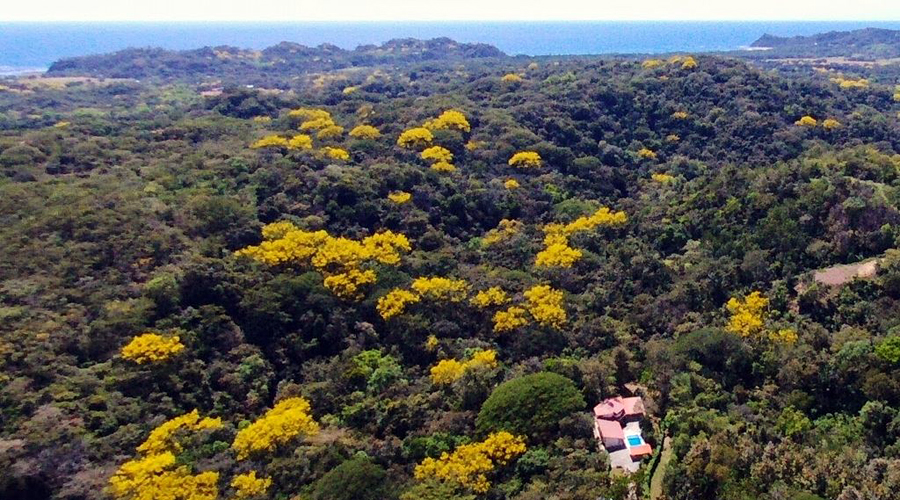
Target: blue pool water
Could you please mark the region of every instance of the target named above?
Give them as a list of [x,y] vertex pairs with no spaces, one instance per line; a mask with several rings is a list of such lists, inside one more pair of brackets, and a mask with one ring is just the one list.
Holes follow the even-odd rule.
[[632,436],[627,436],[628,444],[633,447],[635,446],[639,446],[644,443],[643,442],[642,437],[637,435],[630,435]]

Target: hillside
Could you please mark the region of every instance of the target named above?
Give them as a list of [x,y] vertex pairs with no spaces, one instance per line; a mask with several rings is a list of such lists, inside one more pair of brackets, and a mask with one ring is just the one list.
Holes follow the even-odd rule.
[[[184,52],[138,50],[61,62],[46,76],[0,81],[0,500],[300,500],[588,500],[653,495],[673,500],[900,499],[900,100],[894,80],[865,65],[841,71],[771,71],[734,57],[680,54],[663,57],[506,57],[488,46],[405,40],[349,51],[284,43],[257,53],[219,48]],[[620,395],[643,416],[617,429],[624,447],[638,435],[643,455],[596,440],[595,405]],[[862,279],[816,280],[816,271],[878,258]]]
[[874,28],[867,28],[853,31],[823,33],[809,36],[781,37],[765,34],[750,45],[757,49],[771,49],[769,56],[788,57],[843,57],[862,60],[888,59],[900,57],[900,31],[894,30]]
[[364,66],[400,64],[437,60],[462,60],[505,56],[502,52],[490,45],[458,43],[444,37],[429,40],[401,39],[391,40],[380,45],[365,45],[349,51],[327,43],[313,48],[286,41],[259,51],[223,46],[184,51],[174,51],[155,48],[133,48],[112,53],[64,59],[52,64],[47,73],[51,76],[86,76],[112,78],[154,78],[190,80],[194,81],[205,78],[248,79],[259,83],[263,76],[288,78],[291,74],[327,71]]

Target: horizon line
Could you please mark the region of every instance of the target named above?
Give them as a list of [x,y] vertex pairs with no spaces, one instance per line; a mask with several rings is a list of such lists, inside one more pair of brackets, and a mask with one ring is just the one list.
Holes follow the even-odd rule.
[[641,23],[678,22],[711,23],[876,23],[899,23],[900,19],[765,19],[758,19],[410,19],[348,20],[332,19],[294,20],[260,19],[256,20],[236,19],[76,19],[52,19],[48,20],[28,19],[0,20],[0,24],[39,24],[90,23],[130,23],[139,24],[162,23],[228,23],[243,24],[260,23],[283,24],[308,23],[346,23],[369,24],[394,23],[438,23],[442,24],[455,23],[582,23],[605,22]]

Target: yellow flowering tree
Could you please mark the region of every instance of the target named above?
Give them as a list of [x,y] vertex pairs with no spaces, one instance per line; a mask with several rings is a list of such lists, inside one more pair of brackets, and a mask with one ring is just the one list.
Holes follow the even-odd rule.
[[697,67],[697,62],[693,56],[686,56],[682,61],[681,68],[684,69],[692,69]]
[[454,156],[452,152],[445,148],[440,146],[432,146],[422,151],[420,155],[423,160],[435,162],[445,162],[449,163],[452,162]]
[[445,359],[447,360],[442,360],[430,369],[430,375],[433,383],[439,385],[444,385],[452,383],[462,377],[465,371],[465,363],[453,359]]
[[126,345],[121,349],[121,354],[124,358],[139,364],[153,363],[165,361],[183,351],[185,347],[180,341],[178,336],[165,337],[154,333],[146,333],[135,337]]
[[342,136],[344,129],[343,127],[336,125],[331,125],[321,129],[317,132],[316,137],[320,140],[329,140],[338,139]]
[[762,296],[760,292],[754,291],[742,299],[734,297],[729,300],[726,306],[731,315],[728,322],[726,329],[743,337],[750,337],[764,330],[765,314],[769,301],[766,297]]
[[657,158],[657,154],[653,151],[647,148],[641,148],[637,153],[640,158],[649,159],[655,159]]
[[461,378],[466,372],[480,370],[489,370],[497,367],[498,363],[496,358],[497,354],[495,350],[478,350],[466,361],[462,362],[454,359],[448,359],[442,360],[430,369],[431,378],[433,383],[437,385],[445,385],[450,384]]
[[191,412],[171,419],[157,426],[137,449],[138,452],[150,455],[157,455],[169,451],[177,454],[183,450],[178,438],[185,432],[195,432],[220,428],[223,424],[220,418],[201,417],[196,409]]
[[349,152],[342,148],[326,146],[327,147],[322,148],[321,152],[324,157],[330,159],[345,161],[349,160],[350,156]]
[[352,129],[349,133],[351,137],[359,139],[369,139],[373,140],[379,138],[381,135],[380,131],[375,127],[370,125],[358,125]]
[[502,305],[509,302],[510,298],[508,294],[499,287],[494,286],[484,290],[479,291],[471,300],[472,304],[479,308],[484,308],[492,306]]
[[658,183],[667,184],[675,181],[675,177],[671,175],[664,173],[654,173],[650,176],[652,180]]
[[582,257],[582,251],[569,247],[569,238],[578,233],[593,230],[600,226],[616,226],[624,224],[627,220],[626,214],[622,211],[614,212],[607,207],[602,207],[589,216],[582,216],[568,224],[547,224],[543,229],[545,236],[543,243],[545,247],[536,257],[535,265],[539,267],[558,267],[569,268]]
[[377,302],[376,309],[382,319],[387,320],[404,313],[408,305],[418,303],[422,298],[416,293],[401,289],[395,289],[382,296]]
[[331,119],[331,116],[329,112],[325,110],[312,108],[300,108],[289,111],[288,116],[292,118],[295,118],[306,121],[318,119]]
[[580,250],[569,247],[567,243],[555,243],[546,247],[536,255],[535,265],[539,267],[553,267],[570,268],[578,260],[583,256]]
[[280,446],[288,443],[298,437],[308,435],[316,435],[320,428],[310,415],[311,406],[306,399],[299,397],[293,397],[282,400],[258,419],[238,432],[234,439],[232,446],[236,453],[238,460],[246,459],[252,454],[262,452],[270,452]]
[[491,369],[498,367],[497,356],[497,352],[494,350],[478,350],[471,354],[470,358],[466,363],[466,370]]
[[439,161],[432,164],[430,168],[438,172],[447,173],[451,173],[456,171],[456,167],[452,164],[448,162],[444,161]]
[[304,134],[299,134],[294,136],[288,141],[287,148],[294,150],[307,150],[312,149],[313,146],[311,136]]
[[440,277],[419,277],[414,280],[410,286],[411,290],[406,290],[399,288],[390,291],[379,299],[375,309],[384,320],[388,320],[405,312],[408,305],[414,304],[423,300],[444,301],[455,303],[464,301],[468,295],[468,284],[463,280]]
[[524,226],[523,222],[516,220],[502,219],[499,223],[497,228],[488,231],[483,238],[483,242],[485,246],[489,246],[503,242],[508,240],[520,233]]
[[362,287],[373,284],[377,281],[377,274],[371,269],[363,270],[352,268],[345,271],[324,277],[323,281],[323,285],[338,297],[353,299],[359,298],[362,294]]
[[795,330],[786,328],[778,329],[768,327],[767,323],[769,300],[756,290],[742,298],[733,297],[727,302],[726,307],[730,314],[726,330],[745,338],[766,338],[773,342],[790,344],[795,342],[798,337]]
[[216,500],[219,494],[218,487],[219,473],[210,471],[194,474],[185,466],[177,466],[175,454],[169,452],[133,459],[123,464],[109,480],[108,491],[111,496],[119,500],[152,500],[159,499],[182,500]]
[[230,484],[235,490],[235,498],[241,500],[256,497],[262,497],[266,493],[272,482],[271,478],[257,478],[255,469],[249,472],[237,475],[233,478]]
[[[571,236],[580,232],[593,230],[600,226],[618,226],[627,223],[627,215],[622,211],[613,211],[607,207],[601,207],[589,216],[583,216],[578,218],[566,225],[559,228],[560,232],[566,236]],[[549,235],[554,233],[554,228],[549,225],[545,227],[545,233]]]
[[289,148],[289,142],[286,138],[276,135],[269,135],[260,139],[255,142],[250,146],[252,149],[269,148]]
[[424,160],[432,162],[431,168],[436,171],[441,172],[452,172],[456,170],[455,166],[452,164],[453,156],[452,152],[445,148],[440,146],[433,146],[423,150],[420,156]]
[[528,302],[528,311],[539,325],[557,328],[561,328],[566,321],[567,317],[563,304],[563,292],[554,289],[547,285],[537,285],[524,292],[524,295]]
[[456,130],[460,132],[471,132],[471,126],[466,117],[461,111],[455,110],[447,110],[436,118],[425,123],[424,126],[429,129],[434,130]]
[[358,299],[361,295],[361,287],[375,282],[377,277],[375,271],[361,268],[366,264],[375,262],[386,265],[394,266],[400,264],[401,254],[412,250],[408,240],[404,235],[386,231],[380,232],[359,241],[340,237],[333,237],[325,231],[303,231],[287,221],[266,225],[263,229],[264,240],[260,245],[250,246],[235,252],[238,257],[246,257],[268,265],[310,265],[323,274],[323,284],[337,296],[347,299]]
[[523,78],[519,75],[514,73],[509,73],[504,75],[501,79],[501,81],[508,83],[515,83],[522,82]]
[[415,127],[402,132],[397,141],[398,145],[404,148],[411,149],[421,149],[430,145],[434,139],[432,132],[426,128],[422,127]]
[[537,152],[531,151],[523,151],[515,153],[508,161],[508,165],[521,168],[536,168],[541,166],[542,162],[541,156]]
[[330,113],[326,110],[309,108],[300,108],[290,111],[288,114],[289,117],[302,120],[298,130],[305,131],[320,131],[336,125]]
[[399,264],[401,259],[401,252],[408,252],[412,249],[408,240],[403,234],[397,233],[387,230],[375,234],[362,240],[362,244],[367,257],[385,265],[395,266]]
[[775,343],[792,344],[796,342],[798,338],[797,332],[794,329],[787,328],[783,329],[773,330],[768,333],[768,338]]
[[416,479],[421,480],[433,479],[454,483],[478,493],[486,493],[491,486],[486,475],[499,466],[505,465],[527,451],[524,437],[513,435],[504,431],[489,435],[484,441],[459,446],[451,453],[443,452],[439,459],[425,458],[415,469],[414,474]]
[[493,317],[493,329],[495,333],[500,333],[514,330],[527,325],[529,322],[527,309],[517,306],[511,306],[505,310],[496,312]]
[[832,82],[838,84],[840,88],[845,89],[861,89],[868,88],[870,83],[869,80],[862,78],[858,79],[846,78],[841,76],[837,77],[834,77],[829,80]]
[[419,277],[413,281],[411,288],[423,298],[438,301],[460,302],[466,299],[468,292],[468,285],[464,280],[440,277]]
[[520,183],[517,180],[513,179],[507,179],[504,183],[504,187],[508,190],[512,190],[516,189],[520,187]]
[[795,122],[795,125],[805,127],[815,127],[817,124],[817,120],[810,116],[806,115],[801,118]]
[[179,438],[183,432],[213,429],[221,427],[220,419],[201,418],[196,410],[190,413],[172,419],[158,426],[138,449],[138,456],[122,464],[110,478],[107,490],[110,495],[118,500],[153,500],[157,499],[178,500],[217,500],[219,473],[208,471],[195,474],[189,467],[177,464],[176,454],[182,452],[182,446],[179,442]]
[[332,127],[336,126],[336,123],[329,117],[322,117],[304,121],[299,127],[299,131],[320,131]]
[[833,118],[828,118],[823,121],[822,125],[825,129],[830,130],[836,129],[842,127],[841,123],[837,120]]
[[412,196],[410,193],[403,191],[395,191],[388,194],[388,199],[393,202],[397,204],[402,204],[406,203],[410,201]]

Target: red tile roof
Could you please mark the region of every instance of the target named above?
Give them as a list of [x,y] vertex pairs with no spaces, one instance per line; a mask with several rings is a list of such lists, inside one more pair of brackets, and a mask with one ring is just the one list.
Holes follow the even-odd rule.
[[636,458],[651,455],[652,453],[652,449],[650,445],[645,443],[641,445],[629,448],[630,455],[632,458]]
[[642,401],[640,397],[628,397],[626,398],[621,398],[626,416],[639,415],[644,415],[644,407]]
[[616,397],[605,400],[594,407],[594,414],[596,418],[611,420],[616,420],[622,418],[625,413],[625,407],[621,398]]
[[621,425],[617,422],[609,420],[597,419],[596,423],[602,439],[619,439],[624,441],[625,437]]
[[641,397],[629,397],[625,398],[619,397],[615,397],[606,399],[594,407],[594,415],[598,418],[610,420],[617,420],[627,416],[643,416],[645,412]]

